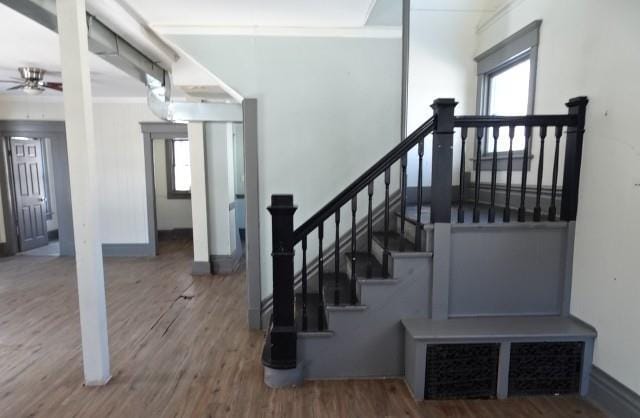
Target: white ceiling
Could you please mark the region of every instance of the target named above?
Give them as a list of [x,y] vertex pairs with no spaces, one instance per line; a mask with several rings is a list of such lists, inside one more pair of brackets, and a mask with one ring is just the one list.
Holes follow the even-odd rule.
[[120,0],[136,11],[149,25],[210,26],[258,26],[281,27],[356,27],[363,26],[376,0],[179,0]]
[[[0,4],[0,40],[0,80],[19,76],[16,68],[22,66],[34,66],[43,68],[50,71],[57,72],[61,71],[58,35],[46,28],[8,7]],[[90,65],[92,73],[92,93],[94,97],[146,97],[146,90],[144,84],[134,79],[97,56],[90,53]],[[5,91],[11,84],[0,83],[0,96],[10,95],[14,96],[25,95],[20,91]],[[60,74],[45,75],[45,81],[61,81]],[[48,90],[44,95],[61,97],[62,93]]]

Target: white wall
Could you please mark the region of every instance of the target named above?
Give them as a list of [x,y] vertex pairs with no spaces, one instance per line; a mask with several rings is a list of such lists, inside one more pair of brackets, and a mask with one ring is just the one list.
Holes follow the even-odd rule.
[[515,3],[513,8],[481,29],[478,35],[478,52],[484,50],[536,19],[542,19],[535,107],[536,113],[564,113],[566,99],[583,94],[589,97],[582,164],[573,274],[571,313],[597,327],[595,364],[633,390],[640,393],[640,333],[638,329],[640,310],[638,299],[640,292],[640,260],[638,256],[640,229],[638,218],[640,211],[640,145],[636,124],[638,110],[637,99],[640,95],[640,50],[636,45],[640,35],[640,3],[633,0],[563,0],[526,0]]
[[209,246],[211,255],[231,255],[236,248],[235,219],[235,212],[229,209],[229,204],[234,201],[233,184],[233,140],[231,124],[223,123],[205,123],[205,137],[207,184],[207,200],[209,231]]
[[[147,243],[147,222],[143,146],[140,122],[158,120],[148,109],[146,103],[129,100],[118,102],[94,102],[94,121],[99,159],[96,163],[99,169],[100,207],[101,234],[104,243]],[[63,103],[40,97],[34,97],[0,101],[0,119],[64,120]]]
[[191,204],[191,199],[168,199],[167,194],[167,169],[165,140],[153,140],[154,172],[156,206],[157,230],[169,230],[192,227]]
[[[399,141],[400,109],[401,41],[396,39],[328,38],[176,35],[169,38],[195,59],[245,97],[255,97],[258,102],[259,177],[260,185],[259,199],[260,215],[262,298],[271,295],[271,220],[266,208],[273,193],[292,193],[298,207],[294,224],[299,225],[333,197]],[[331,242],[333,221],[325,223],[325,243]],[[358,217],[366,213],[366,193],[361,194]],[[317,254],[315,235],[309,242],[309,254]],[[342,214],[343,224],[350,225],[346,206]],[[377,184],[376,202],[382,198],[380,179]],[[397,183],[397,169],[391,173]]]
[[[475,114],[476,81],[475,83],[476,67],[474,59],[476,44],[476,27],[480,19],[485,17],[488,13],[476,10],[466,11],[462,10],[432,9],[416,8],[417,4],[410,12],[410,41],[407,120],[407,132],[410,133],[432,115],[431,105],[436,98],[454,98],[459,103],[455,109],[456,115]],[[407,170],[408,186],[416,186],[418,178],[418,156],[417,147],[409,153]],[[423,187],[431,185],[431,135],[425,143],[425,154],[423,160]],[[459,184],[460,138],[457,132],[454,138],[454,155],[453,184]]]

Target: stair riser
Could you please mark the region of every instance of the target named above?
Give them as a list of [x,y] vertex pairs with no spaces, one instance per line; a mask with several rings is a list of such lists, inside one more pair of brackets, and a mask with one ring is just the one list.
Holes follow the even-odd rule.
[[[423,248],[427,251],[431,252],[433,248],[433,229],[428,225],[423,225],[422,238]],[[414,243],[415,243],[416,231],[416,227],[414,223],[405,220],[405,235],[406,239]],[[395,226],[397,232],[401,231],[401,218],[398,214],[395,217]]]
[[426,255],[421,258],[397,259],[398,280],[390,281],[386,284],[370,282],[360,283],[363,307],[355,308],[328,308],[328,318],[329,328],[333,334],[327,338],[298,338],[298,348],[299,360],[304,363],[306,379],[365,377],[393,377],[402,376],[404,371],[403,356],[404,337],[400,323],[401,318],[428,316],[431,284],[431,261]]

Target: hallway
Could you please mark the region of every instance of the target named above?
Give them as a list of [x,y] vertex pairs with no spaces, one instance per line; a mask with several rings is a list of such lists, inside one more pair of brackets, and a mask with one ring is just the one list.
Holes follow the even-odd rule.
[[576,397],[543,397],[489,401],[413,402],[402,380],[370,380],[306,382],[303,388],[275,391],[264,386],[260,359],[263,337],[261,332],[248,331],[246,321],[245,283],[243,274],[191,277],[190,272],[192,251],[190,243],[183,241],[161,242],[159,258],[109,258],[105,260],[109,330],[113,378],[106,387],[83,388],[76,285],[73,259],[23,256],[1,259],[0,266],[0,417],[103,417],[163,417],[276,416],[281,417],[342,416],[365,417],[381,416],[566,417],[602,417],[594,407]]

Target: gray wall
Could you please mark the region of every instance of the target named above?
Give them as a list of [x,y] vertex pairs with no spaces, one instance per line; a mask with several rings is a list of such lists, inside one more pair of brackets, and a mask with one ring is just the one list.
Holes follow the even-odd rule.
[[552,223],[495,225],[452,225],[451,244],[451,274],[449,316],[486,315],[547,314],[561,314],[565,295],[564,283],[567,278],[565,267],[567,252],[567,224],[563,222]]

